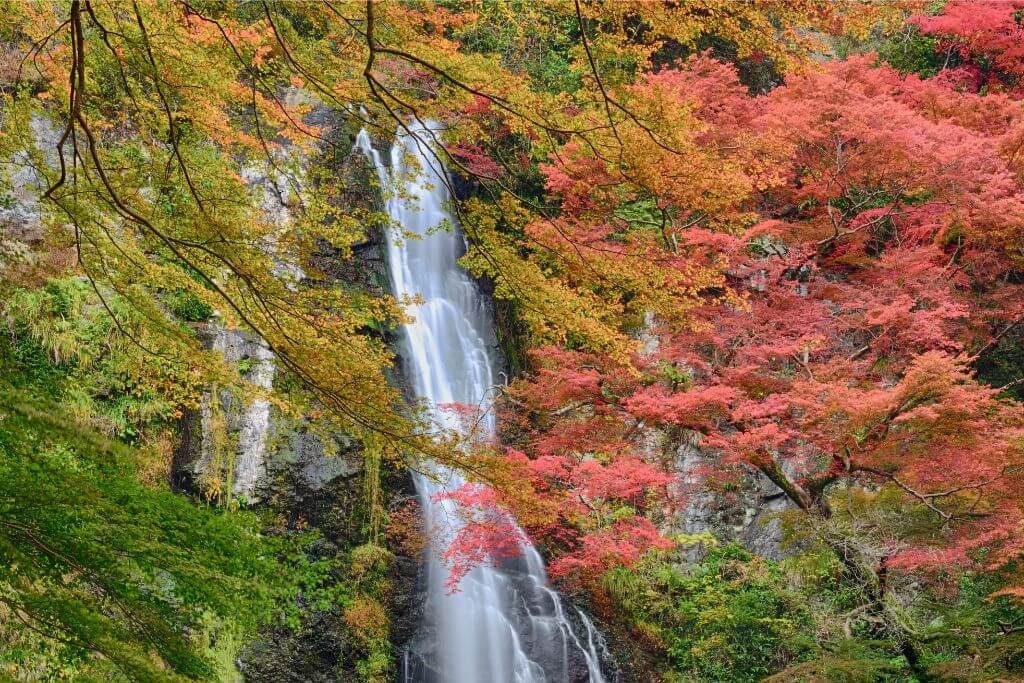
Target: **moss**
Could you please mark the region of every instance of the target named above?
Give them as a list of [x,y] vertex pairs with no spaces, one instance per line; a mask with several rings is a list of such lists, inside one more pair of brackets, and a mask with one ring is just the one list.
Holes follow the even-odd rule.
[[521,375],[525,369],[527,364],[526,351],[528,344],[528,340],[525,326],[519,318],[514,303],[503,300],[495,300],[495,331],[501,355],[506,361],[510,375],[514,377]]
[[214,674],[213,679],[223,683],[239,683],[244,679],[236,664],[236,659],[245,640],[235,626],[229,623],[225,624],[208,613],[204,619],[202,632],[199,637],[207,656],[211,662]]

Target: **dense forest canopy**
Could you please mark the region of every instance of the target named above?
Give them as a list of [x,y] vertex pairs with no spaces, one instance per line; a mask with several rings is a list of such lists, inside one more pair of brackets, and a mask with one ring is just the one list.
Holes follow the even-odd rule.
[[[342,609],[366,681],[393,675],[381,567],[415,535],[415,510],[382,510],[373,484],[362,543],[344,561],[311,552],[319,533],[267,509],[239,510],[228,483],[210,478],[196,501],[170,490],[167,479],[182,417],[224,389],[363,444],[369,471],[432,460],[461,468],[473,482],[447,495],[464,509],[466,523],[448,550],[454,589],[471,566],[517,554],[520,527],[543,549],[552,577],[616,633],[649,680],[1011,680],[1024,672],[1024,204],[1024,1],[836,2],[825,0],[306,2],[17,0],[0,3],[0,591],[0,674],[19,680],[228,680],[232,650],[263,627],[296,627],[300,603]],[[439,121],[430,155],[450,170],[456,215],[469,245],[461,264],[494,294],[512,379],[497,389],[503,443],[460,443],[410,408],[394,378],[393,331],[406,319],[405,300],[329,278],[322,256],[345,261],[387,223],[368,173],[342,178],[312,160],[349,159],[354,133],[364,128],[381,143],[423,121]],[[785,559],[767,558],[709,535],[682,533],[678,516],[701,495],[730,499],[755,474],[784,501]],[[201,339],[210,325],[259,335],[280,374],[269,388]],[[670,444],[687,443],[709,454],[698,471],[682,472]],[[453,406],[472,424],[474,406]]]

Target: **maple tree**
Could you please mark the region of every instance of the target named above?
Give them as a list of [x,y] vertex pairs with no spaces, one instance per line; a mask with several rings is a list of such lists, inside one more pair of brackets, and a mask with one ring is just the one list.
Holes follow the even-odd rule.
[[1003,2],[954,0],[946,4],[937,15],[917,15],[911,18],[909,23],[918,27],[922,34],[937,37],[939,50],[945,52],[947,65],[954,56],[959,63],[945,72],[943,77],[976,91],[985,88],[1021,91],[1021,78],[1024,74],[1024,27],[1021,22],[1021,14],[1024,4],[1016,1]]
[[[711,20],[701,8],[570,2],[535,11],[551,28],[567,18],[594,27],[595,45],[573,55],[574,68],[591,74],[598,89],[580,90],[575,102],[563,93],[536,92],[528,76],[502,67],[499,55],[460,50],[459,36],[480,19],[471,8],[420,8],[401,3],[261,3],[245,10],[206,2],[131,3],[73,0],[69,3],[5,5],[5,34],[10,41],[10,88],[5,91],[5,157],[29,151],[50,222],[73,225],[51,245],[73,253],[101,303],[117,296],[153,323],[146,328],[169,339],[168,357],[186,367],[201,359],[188,335],[167,324],[154,302],[184,293],[217,312],[227,326],[244,326],[260,333],[283,367],[298,377],[345,427],[357,433],[383,433],[389,453],[410,448],[438,452],[394,409],[396,393],[370,389],[392,356],[361,329],[402,319],[392,302],[321,287],[298,287],[281,274],[280,262],[309,269],[309,256],[325,243],[346,253],[382,215],[339,206],[328,184],[306,176],[297,159],[303,154],[337,145],[308,116],[318,104],[334,107],[347,122],[388,138],[411,117],[429,118],[485,105],[501,114],[510,132],[555,142],[558,135],[579,138],[592,147],[617,130],[620,120],[594,125],[592,114],[611,104],[588,93],[605,91],[594,52],[637,16],[658,30],[617,50],[638,64],[669,39],[685,44],[719,30],[750,52],[761,49],[779,57],[806,53],[816,43],[788,33],[793,45],[765,41],[763,27],[774,16],[795,27],[823,22],[822,3],[773,3],[763,8],[709,4],[723,15]],[[559,321],[583,293],[507,261],[508,240],[489,245],[487,235],[471,233],[479,257],[505,275],[500,284],[521,293],[535,287],[549,298],[542,318]],[[248,183],[256,170],[290,210],[290,228],[283,232],[266,210],[258,188]],[[482,178],[493,171],[470,146],[448,157],[458,171],[463,157]],[[154,352],[131,322],[120,320],[123,332]],[[452,121],[452,141],[480,128]],[[599,325],[584,321],[585,334],[615,336]],[[198,365],[203,375],[219,373],[208,357]],[[532,152],[546,155],[547,143]]]
[[[533,375],[510,388],[509,401],[519,417],[528,468],[574,491],[577,473],[562,460],[567,456],[583,464],[659,456],[648,440],[649,425],[695,433],[718,455],[717,472],[704,472],[708,486],[750,469],[764,475],[828,534],[829,518],[851,514],[839,491],[889,491],[921,511],[915,522],[878,532],[848,558],[848,570],[869,585],[867,615],[887,601],[885,571],[1014,567],[1020,556],[1024,413],[1005,387],[986,387],[972,367],[1021,324],[1022,190],[1020,168],[1021,107],[1011,90],[983,93],[961,87],[958,74],[903,75],[868,55],[825,64],[824,68],[787,77],[786,84],[759,98],[748,95],[732,68],[699,54],[634,86],[632,104],[650,117],[652,99],[674,114],[690,139],[683,160],[634,138],[627,145],[643,154],[616,160],[617,179],[600,156],[566,144],[545,171],[547,192],[560,200],[559,234],[576,252],[609,251],[650,287],[628,294],[620,325],[637,330],[640,311],[650,312],[641,336],[657,339],[653,347],[627,358],[593,349],[549,348],[538,353]],[[583,530],[590,515],[577,509],[577,538],[551,537],[551,546],[580,581],[604,570],[601,532],[591,540]],[[635,208],[635,186],[654,200],[646,249],[624,254],[640,238],[616,229],[627,208]],[[690,277],[699,264],[704,278],[683,297],[665,283]],[[924,670],[911,643],[903,653],[921,676]],[[641,549],[654,549],[662,539],[632,537]],[[968,3],[951,3],[946,14],[964,17]],[[1011,49],[1001,67],[1008,74],[1018,62]],[[927,30],[945,25],[940,17],[920,23]],[[658,297],[670,291],[671,307],[658,308]],[[978,19],[1007,10],[1003,4]]]
[[[623,355],[629,345],[617,321],[651,308],[666,316],[696,304],[696,293],[722,285],[718,271],[677,263],[640,274],[631,265],[671,235],[636,229],[664,191],[644,160],[651,155],[707,179],[676,202],[690,201],[711,190],[725,156],[697,146],[688,111],[662,107],[666,84],[626,76],[667,45],[691,46],[704,36],[721,34],[746,55],[766,55],[785,67],[820,44],[794,30],[830,22],[824,2],[689,6],[565,2],[530,11],[548,34],[572,22],[583,32],[564,57],[586,87],[559,93],[536,88],[530,76],[501,66],[504,55],[460,48],[460,36],[510,10],[497,5],[483,18],[469,8],[424,10],[404,3],[263,3],[244,9],[204,2],[130,3],[75,0],[47,5],[11,3],[5,10],[5,34],[11,42],[11,86],[4,94],[3,156],[28,155],[52,231],[47,247],[70,254],[119,332],[144,354],[159,355],[182,373],[255,394],[262,392],[200,348],[194,334],[164,308],[185,297],[202,320],[215,312],[220,325],[250,328],[264,339],[279,365],[310,391],[270,396],[292,414],[325,412],[358,437],[378,434],[389,457],[411,450],[458,464],[458,456],[400,408],[399,393],[378,380],[393,358],[380,339],[364,331],[403,320],[395,302],[333,287],[304,287],[302,278],[319,278],[309,258],[326,244],[345,255],[383,215],[340,206],[329,184],[306,176],[298,158],[335,145],[309,116],[318,104],[333,107],[345,121],[387,138],[410,118],[440,117],[451,122],[440,149],[455,170],[478,178],[500,201],[466,205],[463,225],[473,245],[466,267],[493,278],[499,296],[517,298],[538,338],[578,337]],[[629,181],[600,199],[594,210],[613,211],[624,191],[633,213],[618,219],[615,230],[585,236],[503,184],[498,163],[471,142],[488,125],[486,140],[516,137],[532,141],[525,162],[576,151],[603,164],[618,156],[625,166],[607,179]],[[184,406],[195,405],[202,385],[180,379],[174,384]],[[289,208],[287,230],[266,207],[267,191]],[[781,20],[791,27],[782,41],[767,38],[765,27]],[[512,225],[534,249],[534,258],[522,259]],[[730,203],[722,196],[695,210],[718,209]],[[253,175],[266,174],[268,187],[252,186]]]

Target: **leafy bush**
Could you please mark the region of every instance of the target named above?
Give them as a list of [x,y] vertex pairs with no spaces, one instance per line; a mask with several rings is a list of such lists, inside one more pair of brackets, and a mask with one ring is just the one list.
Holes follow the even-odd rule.
[[368,543],[352,548],[349,555],[350,563],[349,582],[354,594],[344,609],[343,617],[361,657],[356,664],[356,670],[360,680],[369,683],[384,683],[391,673],[390,620],[382,599],[391,591],[388,572],[394,557],[390,551],[373,543]]
[[948,61],[948,57],[937,50],[939,40],[935,37],[922,35],[916,27],[905,29],[904,33],[890,38],[880,46],[878,52],[879,58],[905,74],[912,73],[925,77],[932,77],[943,68],[944,61]]
[[713,549],[705,559],[687,571],[660,560],[650,560],[631,569],[620,568],[606,574],[605,587],[615,601],[623,608],[635,631],[647,641],[659,645],[665,655],[670,673],[678,680],[722,681],[756,681],[799,659],[813,647],[813,639],[802,634],[812,625],[812,619],[797,595],[787,588],[785,577],[777,564],[752,555],[735,544]]
[[172,313],[182,320],[190,322],[201,322],[210,318],[214,310],[193,293],[185,290],[180,290],[167,297],[167,304]]

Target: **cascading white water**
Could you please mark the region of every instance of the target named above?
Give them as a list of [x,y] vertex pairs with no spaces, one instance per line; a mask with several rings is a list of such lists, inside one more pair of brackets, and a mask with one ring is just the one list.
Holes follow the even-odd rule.
[[[415,320],[405,326],[402,353],[412,389],[430,404],[435,421],[446,429],[459,429],[458,421],[436,407],[454,403],[481,407],[484,412],[482,428],[493,436],[496,425],[489,403],[495,364],[486,342],[493,334],[493,320],[474,282],[457,264],[466,244],[448,207],[450,198],[444,170],[429,149],[434,136],[423,125],[412,125],[398,135],[386,165],[364,129],[355,144],[374,164],[386,194],[386,209],[394,223],[420,239],[387,239],[393,291],[397,297],[419,295],[424,302],[410,310]],[[522,558],[495,566],[478,566],[462,579],[456,594],[446,588],[449,572],[436,547],[429,552],[424,619],[427,633],[411,659],[406,657],[404,680],[420,683],[603,683],[599,652],[604,645],[589,619],[548,586],[542,558],[532,545],[525,546]],[[455,489],[465,482],[460,473],[436,464],[430,476],[415,475],[426,528],[457,530],[462,523],[453,500],[437,500],[437,494]]]

